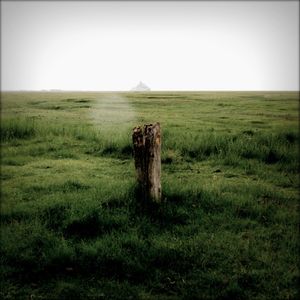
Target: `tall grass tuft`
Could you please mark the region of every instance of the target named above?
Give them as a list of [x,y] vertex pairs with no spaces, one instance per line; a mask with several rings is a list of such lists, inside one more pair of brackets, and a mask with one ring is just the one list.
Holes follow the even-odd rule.
[[36,133],[35,123],[33,118],[18,118],[14,119],[10,118],[12,119],[5,119],[1,121],[1,141],[6,141],[14,139],[24,139],[28,138],[33,137]]
[[272,133],[253,132],[245,134],[245,132],[232,134],[227,134],[211,132],[205,133],[192,133],[185,135],[177,135],[176,138],[171,134],[166,134],[165,141],[166,146],[163,149],[163,162],[167,163],[171,163],[173,159],[166,154],[179,151],[182,157],[186,159],[191,159],[199,161],[211,158],[216,158],[227,159],[231,156],[235,161],[243,159],[255,159],[268,164],[273,164],[281,162],[288,163],[297,163],[298,155],[295,145],[299,139],[298,134],[292,131],[286,131],[280,131]]

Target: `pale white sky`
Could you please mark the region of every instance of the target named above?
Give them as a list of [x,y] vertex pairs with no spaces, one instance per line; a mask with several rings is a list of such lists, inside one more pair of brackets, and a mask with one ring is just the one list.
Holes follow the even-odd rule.
[[1,1],[1,90],[29,90],[52,89],[77,90],[129,90],[141,80],[153,90],[299,90],[299,1],[213,1],[209,2],[199,1],[164,2],[152,1],[135,2],[123,1],[104,2],[70,1],[61,2],[25,1]]

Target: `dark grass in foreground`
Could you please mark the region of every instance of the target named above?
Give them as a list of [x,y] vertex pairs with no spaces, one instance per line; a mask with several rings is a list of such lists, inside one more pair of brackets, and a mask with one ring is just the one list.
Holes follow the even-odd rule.
[[[2,145],[1,168],[1,297],[6,299],[141,299],[298,299],[299,268],[298,209],[299,168],[298,93],[131,93],[114,95],[106,93],[4,93],[2,99],[1,140]],[[153,121],[160,121],[163,129],[162,180],[164,203],[159,207],[142,205],[135,189],[134,169],[131,153],[131,129],[138,123]]]

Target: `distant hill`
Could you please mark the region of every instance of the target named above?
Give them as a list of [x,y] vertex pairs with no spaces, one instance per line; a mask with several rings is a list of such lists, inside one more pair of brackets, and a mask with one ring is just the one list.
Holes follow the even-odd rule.
[[149,91],[151,90],[147,85],[142,82],[138,82],[140,83],[135,87],[130,90],[132,91]]

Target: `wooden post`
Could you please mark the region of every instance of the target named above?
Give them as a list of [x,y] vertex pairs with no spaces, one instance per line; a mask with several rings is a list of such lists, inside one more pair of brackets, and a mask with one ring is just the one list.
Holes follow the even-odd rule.
[[157,202],[161,202],[161,184],[160,180],[161,174],[161,135],[160,126],[159,122],[154,124],[144,125],[144,127],[135,127],[132,134],[134,154],[135,166],[136,171],[137,175],[137,180],[144,200],[151,200]]

